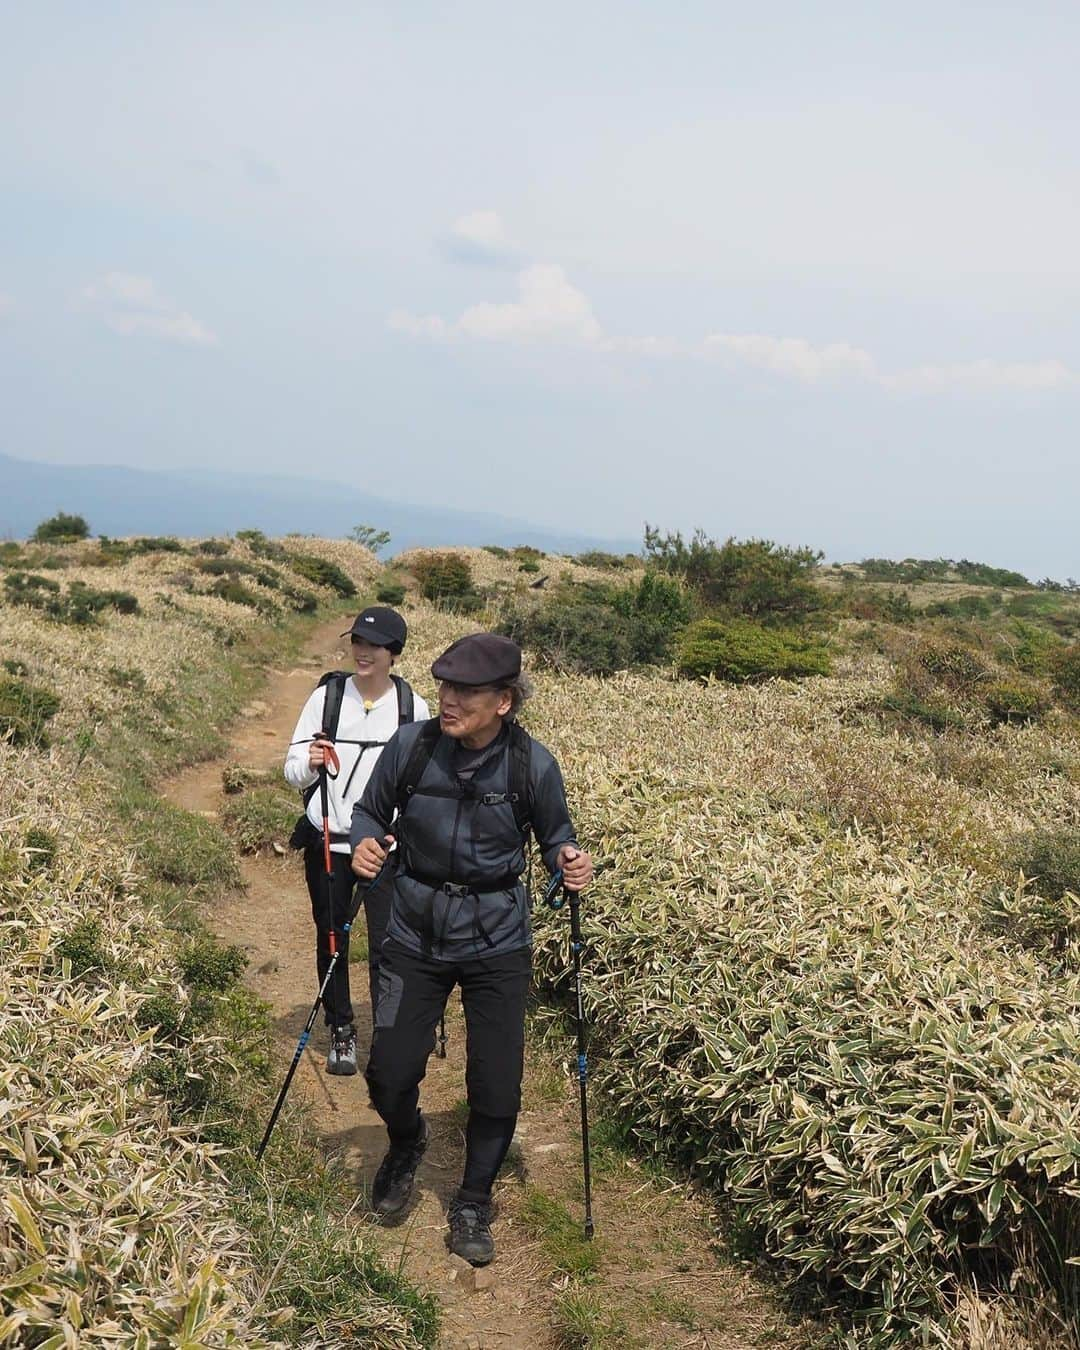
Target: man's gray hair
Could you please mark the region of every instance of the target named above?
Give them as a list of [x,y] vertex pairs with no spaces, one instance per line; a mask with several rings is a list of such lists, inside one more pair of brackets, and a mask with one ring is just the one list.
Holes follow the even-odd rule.
[[506,716],[508,720],[516,717],[522,706],[534,694],[534,686],[530,676],[523,671],[516,676],[504,683],[502,687],[508,689],[511,695],[511,707]]

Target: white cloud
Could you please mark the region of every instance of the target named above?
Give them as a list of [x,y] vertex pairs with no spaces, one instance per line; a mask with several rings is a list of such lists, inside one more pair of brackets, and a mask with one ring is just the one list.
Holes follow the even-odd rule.
[[727,353],[741,361],[808,383],[845,376],[869,379],[876,379],[875,363],[868,352],[841,341],[817,347],[802,338],[785,338],[756,334],[713,334],[705,339],[705,349]]
[[83,289],[82,298],[95,308],[111,330],[124,336],[144,336],[192,345],[217,345],[217,336],[199,320],[162,296],[151,278],[113,271]]
[[1078,384],[1077,374],[1059,360],[1053,359],[1035,363],[1004,363],[988,359],[973,362],[934,366],[928,365],[882,377],[882,384],[896,389],[929,392],[959,389],[974,391],[1002,390],[1043,391],[1069,387]]
[[[482,302],[467,308],[454,322],[437,315],[418,316],[399,309],[388,315],[389,328],[413,336],[437,340],[472,339],[501,342],[531,341],[584,347],[598,353],[657,359],[718,359],[729,369],[747,366],[806,385],[832,385],[855,382],[896,393],[932,394],[953,391],[980,393],[1019,391],[1045,392],[1080,386],[1080,375],[1056,358],[1033,363],[1009,363],[986,359],[963,363],[919,366],[894,372],[882,372],[871,352],[843,340],[816,344],[807,339],[756,333],[713,333],[699,343],[687,344],[663,336],[625,336],[604,333],[587,296],[569,281],[562,267],[554,264],[533,264],[517,273],[518,300],[505,303]],[[471,221],[476,233],[494,239],[502,224],[495,213],[478,212],[457,222]]]
[[453,227],[454,235],[475,245],[490,248],[500,248],[505,246],[506,240],[502,219],[497,212],[488,210],[479,210],[467,214],[458,218]]
[[498,304],[483,302],[466,309],[454,324],[436,316],[416,316],[404,311],[394,311],[387,320],[391,328],[417,336],[436,338],[463,337],[486,340],[511,342],[541,340],[594,346],[601,341],[602,331],[586,296],[569,282],[561,266],[535,263],[518,274],[519,299],[515,302]]

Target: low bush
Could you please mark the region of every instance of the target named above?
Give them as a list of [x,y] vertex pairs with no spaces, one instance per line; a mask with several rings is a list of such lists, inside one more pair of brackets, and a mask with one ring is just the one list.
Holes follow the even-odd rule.
[[982,691],[982,700],[993,726],[1008,723],[1024,723],[1038,720],[1048,708],[1050,701],[1041,687],[1033,681],[1009,680],[998,679],[987,684]]
[[630,666],[632,659],[632,644],[629,621],[622,615],[601,604],[576,599],[555,598],[532,611],[519,611],[503,619],[497,629],[531,651],[538,665],[574,673],[607,676]]
[[314,584],[326,587],[343,597],[348,598],[356,595],[356,586],[344,571],[332,562],[307,554],[292,554],[288,556],[288,564],[295,572]]
[[788,624],[808,619],[826,607],[827,596],[813,581],[822,553],[805,547],[794,549],[757,539],[738,541],[731,537],[720,545],[698,530],[687,544],[679,532],[662,536],[656,528],[646,525],[644,546],[647,558],[657,569],[683,577],[705,608],[766,623]]
[[473,613],[483,607],[484,599],[475,589],[471,567],[467,558],[457,553],[430,551],[418,554],[411,560],[410,568],[424,597],[443,608],[462,614]]
[[901,591],[892,591],[875,588],[865,588],[857,591],[851,590],[844,598],[843,607],[852,617],[866,621],[878,620],[898,624],[914,623],[915,615],[908,593]]
[[89,974],[108,970],[113,965],[104,947],[103,929],[100,919],[95,916],[86,915],[77,919],[61,938],[56,947],[56,954],[62,961],[70,961],[72,976],[78,979]]
[[1055,656],[1052,663],[1052,675],[1055,694],[1066,707],[1075,712],[1080,712],[1080,643],[1075,643],[1060,650]]
[[46,726],[60,708],[60,698],[52,690],[16,676],[0,676],[0,736],[9,740],[12,744],[47,748],[49,744]]
[[400,582],[387,580],[380,584],[376,591],[376,599],[378,603],[391,606],[396,606],[402,604],[406,595],[406,587]]
[[540,570],[540,564],[535,558],[526,558],[518,564],[518,571],[521,573],[538,573]]
[[494,545],[484,545],[483,549],[491,555],[504,560],[510,556],[510,550],[502,546]]
[[632,555],[619,555],[599,550],[588,550],[576,555],[575,561],[584,566],[602,570],[610,570],[614,571],[623,570],[640,561]]
[[39,523],[34,532],[32,537],[35,542],[72,542],[85,539],[89,536],[89,525],[82,515],[59,512],[57,514]]
[[223,576],[216,580],[206,593],[219,597],[229,603],[238,604],[266,613],[275,612],[276,608],[269,599],[260,595],[233,577]]
[[189,941],[179,954],[178,961],[183,978],[192,989],[201,992],[224,993],[240,978],[247,964],[247,958],[237,946],[220,944],[209,932],[203,931]]
[[24,844],[28,854],[28,869],[35,872],[50,870],[55,862],[59,848],[59,840],[54,832],[38,826],[31,826],[25,831]]
[[225,556],[229,551],[230,546],[227,541],[215,538],[208,538],[200,542],[197,547],[198,552],[211,556]]
[[25,557],[19,543],[10,540],[0,543],[0,565],[5,567],[20,564]]
[[679,673],[690,678],[717,677],[724,680],[740,683],[774,677],[795,678],[829,673],[830,659],[828,649],[798,631],[764,627],[744,621],[723,622],[715,619],[704,619],[691,624],[684,633],[677,654]]
[[246,544],[250,551],[257,556],[271,561],[284,562],[289,561],[289,555],[284,546],[268,538],[261,530],[250,529],[236,531],[236,539]]
[[274,844],[286,845],[299,812],[298,797],[283,787],[266,785],[254,787],[230,796],[222,811],[221,818],[224,826],[236,840],[238,846],[244,853],[255,853]]
[[1041,894],[1051,899],[1061,899],[1068,891],[1080,900],[1080,829],[1075,826],[1062,826],[1025,833],[1015,840],[1010,850],[1009,861],[1015,870],[1022,871],[1024,875]]

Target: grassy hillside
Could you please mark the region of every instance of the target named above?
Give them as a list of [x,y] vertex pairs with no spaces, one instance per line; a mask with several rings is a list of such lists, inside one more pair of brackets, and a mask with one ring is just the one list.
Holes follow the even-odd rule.
[[[429,660],[466,627],[499,623],[524,638],[540,689],[525,721],[562,760],[582,834],[601,866],[585,912],[594,1075],[609,1108],[640,1147],[679,1158],[726,1197],[747,1238],[816,1290],[833,1326],[863,1343],[1021,1344],[1076,1336],[1075,1205],[1080,1192],[1080,898],[1080,741],[1073,662],[1080,606],[1072,593],[933,576],[901,580],[792,571],[796,597],[726,572],[707,599],[694,576],[597,554],[576,563],[526,550],[455,550],[456,565],[413,552],[384,569],[355,545],[255,537],[225,542],[4,546],[0,623],[7,666],[3,790],[4,986],[15,991],[0,1008],[9,1120],[2,1171],[8,1342],[36,1344],[88,1315],[146,1326],[149,1336],[214,1317],[205,1343],[346,1343],[342,1325],[363,1326],[371,1344],[423,1343],[433,1335],[430,1309],[357,1248],[347,1254],[353,1303],[316,1335],[303,1271],[325,1269],[333,1231],[332,1178],[304,1173],[277,1180],[305,1239],[288,1258],[241,1150],[267,1096],[260,1015],[241,992],[230,955],[207,947],[190,902],[227,877],[231,853],[204,820],[162,819],[149,785],[165,769],[207,752],[264,661],[284,646],[306,610],[403,593],[413,633],[405,672],[430,699]],[[566,987],[565,923],[537,914],[538,964],[556,1019]],[[830,672],[797,679],[764,678],[776,660]],[[115,1194],[109,1220],[87,1214],[86,1195]],[[988,608],[934,609],[968,594],[995,596]],[[281,1259],[271,1289],[256,1274]]]

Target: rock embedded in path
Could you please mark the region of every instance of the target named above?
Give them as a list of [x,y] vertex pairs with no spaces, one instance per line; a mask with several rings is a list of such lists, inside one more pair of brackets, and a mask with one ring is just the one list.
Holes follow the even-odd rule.
[[481,1292],[493,1288],[496,1282],[495,1272],[489,1267],[474,1267],[466,1260],[456,1254],[451,1254],[448,1259],[452,1269],[452,1277],[462,1290],[469,1293]]

